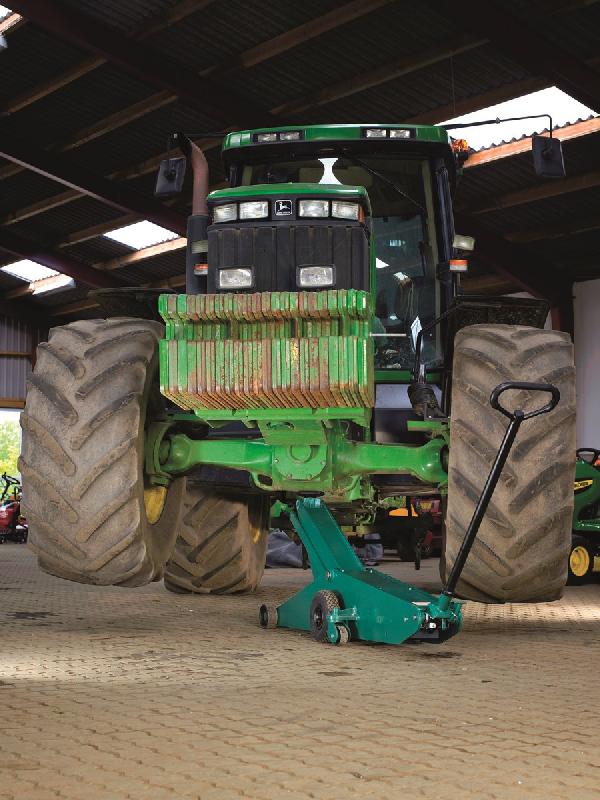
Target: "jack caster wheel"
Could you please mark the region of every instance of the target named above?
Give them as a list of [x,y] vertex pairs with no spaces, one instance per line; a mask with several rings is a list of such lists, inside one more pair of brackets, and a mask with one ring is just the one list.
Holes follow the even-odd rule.
[[346,626],[342,624],[336,625],[338,633],[338,638],[335,644],[339,646],[345,645],[349,642],[350,638],[349,630]]
[[278,613],[277,606],[270,604],[264,604],[260,606],[259,613],[259,623],[262,628],[273,628],[277,627],[278,619]]
[[[316,641],[324,643],[329,643],[327,632],[327,618],[331,611],[340,608],[340,602],[336,594],[331,591],[324,590],[316,593],[312,601],[310,611],[310,630],[313,637]],[[339,625],[338,628],[346,626]],[[340,633],[340,640],[342,636]]]

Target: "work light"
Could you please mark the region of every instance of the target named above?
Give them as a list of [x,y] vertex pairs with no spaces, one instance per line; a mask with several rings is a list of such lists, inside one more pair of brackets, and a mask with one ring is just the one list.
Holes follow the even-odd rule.
[[329,217],[329,200],[312,199],[314,200],[300,200],[298,204],[298,215],[301,217]]
[[251,288],[253,284],[253,276],[251,267],[245,267],[241,268],[228,268],[219,270],[218,279],[218,284],[220,289],[229,290],[234,290]]
[[239,216],[240,220],[266,218],[268,215],[268,201],[254,201],[250,202],[241,202],[239,208]]
[[411,129],[390,129],[389,134],[390,138],[399,138],[403,139],[410,138],[411,134]]
[[269,133],[263,133],[257,134],[256,139],[257,142],[264,143],[277,141],[277,133],[273,132]]
[[214,223],[228,222],[237,219],[237,204],[233,203],[214,207],[213,214]]
[[301,131],[283,131],[279,133],[279,137],[280,141],[293,141],[300,140],[301,136]]
[[302,288],[329,287],[333,286],[335,281],[334,266],[308,266],[306,267],[299,267],[297,271],[297,285]]
[[358,220],[360,215],[360,206],[355,203],[340,201],[332,201],[332,217],[351,220]]
[[387,138],[387,129],[379,128],[370,128],[365,130],[365,138]]

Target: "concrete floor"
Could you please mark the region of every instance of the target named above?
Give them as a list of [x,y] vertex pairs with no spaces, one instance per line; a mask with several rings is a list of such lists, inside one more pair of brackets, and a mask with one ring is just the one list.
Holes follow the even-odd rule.
[[[308,576],[297,570],[269,570],[257,595],[233,598],[172,595],[157,584],[138,590],[87,587],[42,575],[25,546],[5,545],[0,549],[0,797],[4,800],[171,798],[282,800],[369,798],[461,798],[600,798],[600,731],[597,679],[600,660],[600,585],[568,589],[563,602],[541,606],[467,606],[465,631],[442,646],[412,645],[394,647],[351,644],[343,649],[317,644],[308,635],[282,630],[263,631],[257,627],[257,605],[283,599]],[[394,563],[387,569],[430,588],[436,586],[437,562],[428,559],[420,573]]]

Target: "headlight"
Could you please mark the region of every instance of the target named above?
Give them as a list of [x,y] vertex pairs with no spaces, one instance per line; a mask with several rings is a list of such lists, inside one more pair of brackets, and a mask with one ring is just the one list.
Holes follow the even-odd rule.
[[375,128],[370,128],[365,130],[365,138],[387,138],[387,129]]
[[223,269],[219,270],[218,279],[218,285],[220,289],[233,290],[251,288],[253,284],[253,279],[252,268],[237,268]]
[[227,204],[214,207],[213,214],[213,219],[215,223],[227,222],[237,219],[237,204]]
[[335,274],[333,266],[309,266],[307,267],[299,267],[297,271],[297,283],[299,287],[303,288],[326,287],[333,286],[335,281]]
[[411,134],[411,129],[390,129],[389,136],[390,134],[390,138],[401,138],[403,139],[410,138]]
[[300,140],[301,136],[301,131],[281,131],[278,138],[282,141],[293,141]]
[[358,220],[360,213],[360,205],[353,203],[338,201],[332,201],[332,216],[336,218],[354,220]]
[[260,143],[264,143],[277,141],[277,133],[274,132],[270,133],[261,133],[256,135],[256,141]]
[[298,215],[301,217],[329,217],[329,200],[300,200],[298,204],[299,210]]
[[247,219],[253,219],[266,218],[268,215],[268,201],[254,201],[250,202],[241,202],[239,208],[239,216],[240,220]]

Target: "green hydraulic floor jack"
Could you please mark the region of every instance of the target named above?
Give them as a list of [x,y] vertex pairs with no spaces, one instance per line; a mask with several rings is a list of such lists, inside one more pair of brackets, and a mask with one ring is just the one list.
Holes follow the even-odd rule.
[[[355,640],[399,644],[409,639],[436,642],[445,641],[460,630],[462,619],[461,602],[454,599],[455,589],[487,508],[520,426],[524,420],[549,412],[556,406],[560,398],[559,390],[550,384],[507,382],[499,385],[491,392],[490,401],[492,407],[506,416],[510,421],[456,558],[441,594],[437,596],[377,571],[363,566],[321,498],[312,497],[299,499],[289,513],[291,521],[307,551],[313,575],[313,581],[279,606],[261,605],[259,619],[262,627],[284,627],[310,631],[316,641],[340,645]],[[509,388],[551,393],[551,398],[547,404],[529,413],[520,410],[508,411],[499,402],[500,395]]]

